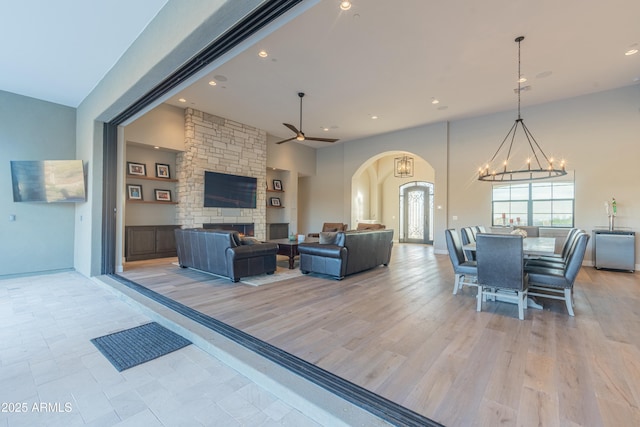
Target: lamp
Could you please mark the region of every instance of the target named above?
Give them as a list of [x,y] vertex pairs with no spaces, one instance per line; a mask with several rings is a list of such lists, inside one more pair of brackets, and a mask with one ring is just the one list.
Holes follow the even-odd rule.
[[413,177],[413,169],[414,159],[405,155],[404,156],[398,157],[394,159],[394,176],[403,178],[408,177]]
[[[563,159],[558,166],[554,164],[554,160],[546,155],[524,123],[520,113],[521,96],[523,77],[520,71],[520,44],[524,39],[523,35],[514,39],[518,44],[518,116],[513,125],[489,162],[484,167],[480,167],[478,173],[478,180],[482,181],[499,182],[526,181],[546,179],[566,175],[565,164]],[[520,126],[529,148],[529,154],[525,165],[513,168],[510,163],[515,138]],[[498,155],[509,139],[508,149],[506,149],[506,158],[496,167]]]

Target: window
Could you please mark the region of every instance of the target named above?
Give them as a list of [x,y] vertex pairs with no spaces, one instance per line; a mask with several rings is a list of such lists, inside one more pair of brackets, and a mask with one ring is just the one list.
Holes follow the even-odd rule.
[[528,225],[546,227],[574,227],[574,183],[565,181],[554,181],[552,182],[536,182],[507,185],[494,185],[492,193],[492,225],[496,226],[511,225]]

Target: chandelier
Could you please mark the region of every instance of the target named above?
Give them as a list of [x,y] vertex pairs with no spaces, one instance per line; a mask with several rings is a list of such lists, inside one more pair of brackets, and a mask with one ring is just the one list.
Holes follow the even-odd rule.
[[414,159],[406,155],[402,156],[394,159],[394,176],[402,178],[409,177],[413,177],[413,173]]
[[[478,173],[478,180],[494,182],[528,181],[546,179],[566,175],[565,164],[564,160],[554,166],[554,159],[547,156],[524,123],[521,114],[521,83],[526,81],[521,74],[520,63],[520,44],[524,39],[523,35],[514,39],[518,44],[518,86],[517,90],[518,100],[518,116],[513,125],[489,162],[484,167],[480,167]],[[524,136],[522,144],[528,147],[529,154],[525,162],[518,166],[511,165],[514,142],[519,128]],[[502,162],[498,156],[502,151],[507,153]]]

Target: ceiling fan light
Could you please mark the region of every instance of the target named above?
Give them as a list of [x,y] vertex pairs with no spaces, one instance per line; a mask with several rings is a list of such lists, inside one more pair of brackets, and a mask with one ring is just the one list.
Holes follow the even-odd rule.
[[340,8],[345,11],[350,9],[352,5],[350,1],[341,1],[340,4]]
[[300,133],[296,138],[297,141],[304,141],[305,139],[304,135]]

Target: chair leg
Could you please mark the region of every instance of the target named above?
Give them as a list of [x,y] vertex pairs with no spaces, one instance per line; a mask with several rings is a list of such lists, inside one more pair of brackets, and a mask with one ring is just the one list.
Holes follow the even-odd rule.
[[518,291],[518,304],[519,318],[520,320],[524,320],[524,308],[526,296],[526,292]]
[[477,304],[477,312],[481,312],[482,308],[483,294],[483,286],[479,284],[478,285]]
[[567,309],[570,316],[574,316],[573,306],[573,302],[572,289],[564,289],[564,297]]
[[459,283],[461,279],[461,275],[459,274],[455,274],[454,287],[453,291],[453,295],[456,295],[460,285],[459,284]]

